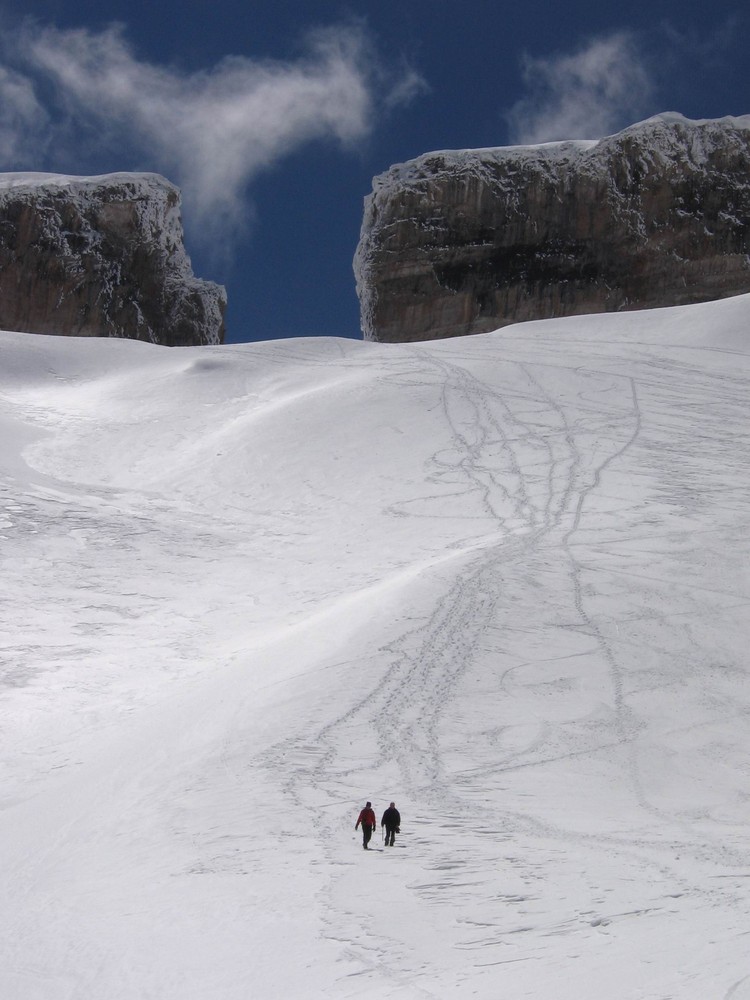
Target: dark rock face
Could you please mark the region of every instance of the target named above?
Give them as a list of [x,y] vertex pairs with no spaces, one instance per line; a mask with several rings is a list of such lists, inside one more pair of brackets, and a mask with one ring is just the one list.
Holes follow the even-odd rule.
[[223,343],[226,298],[223,287],[195,278],[183,245],[179,189],[155,174],[115,174],[84,178],[44,174],[0,174],[0,329],[35,333],[132,338],[173,347]]
[[387,342],[405,342],[479,333],[531,319],[692,303],[750,292],[750,116],[697,122],[669,113],[602,140],[427,154],[375,178],[354,263],[365,339]]

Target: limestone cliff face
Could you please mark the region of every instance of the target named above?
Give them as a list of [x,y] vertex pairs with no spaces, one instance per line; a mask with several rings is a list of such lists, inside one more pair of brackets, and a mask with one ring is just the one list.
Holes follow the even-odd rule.
[[427,154],[375,178],[373,193],[367,198],[355,269],[365,339],[392,342],[432,339],[483,332],[520,321],[567,315],[666,306],[715,299],[750,291],[750,116],[698,122],[668,113],[601,140]]
[[0,174],[0,325],[2,329],[35,333],[132,338],[171,346],[223,343],[226,296],[221,286],[195,278],[184,248],[178,189],[157,174],[120,174],[83,178],[46,174]]

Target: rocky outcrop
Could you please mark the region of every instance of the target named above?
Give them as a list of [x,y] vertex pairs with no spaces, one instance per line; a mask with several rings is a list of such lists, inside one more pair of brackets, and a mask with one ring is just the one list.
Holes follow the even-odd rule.
[[397,343],[484,332],[515,322],[548,317],[694,303],[750,291],[750,116],[698,122],[668,113],[599,141],[560,142],[538,146],[430,153],[375,178],[373,193],[367,198],[355,269],[365,339]]
[[171,346],[216,344],[224,342],[225,289],[213,283],[195,278],[184,248],[178,189],[159,175],[121,173],[84,178],[47,174],[0,174],[0,329],[35,333],[132,338]]

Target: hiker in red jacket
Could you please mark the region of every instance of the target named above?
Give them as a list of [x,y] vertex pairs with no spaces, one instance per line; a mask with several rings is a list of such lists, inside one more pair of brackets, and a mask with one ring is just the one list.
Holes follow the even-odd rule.
[[369,841],[376,826],[376,817],[372,807],[371,802],[368,801],[365,806],[360,812],[355,827],[355,831],[361,823],[363,835],[363,848],[367,850]]

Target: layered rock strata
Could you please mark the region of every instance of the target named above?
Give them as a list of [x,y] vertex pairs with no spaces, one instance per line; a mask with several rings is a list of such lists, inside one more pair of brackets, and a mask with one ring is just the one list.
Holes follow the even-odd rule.
[[691,303],[750,292],[750,116],[695,122],[674,113],[654,118],[599,141],[558,142],[537,146],[429,153],[374,178],[372,194],[366,199],[361,236],[354,262],[364,338],[391,343],[480,333],[523,320]]
[[184,248],[178,189],[159,175],[121,173],[90,177],[30,174],[0,174],[0,329],[49,334],[132,338],[171,346],[223,343],[226,294],[221,286],[196,278]]

